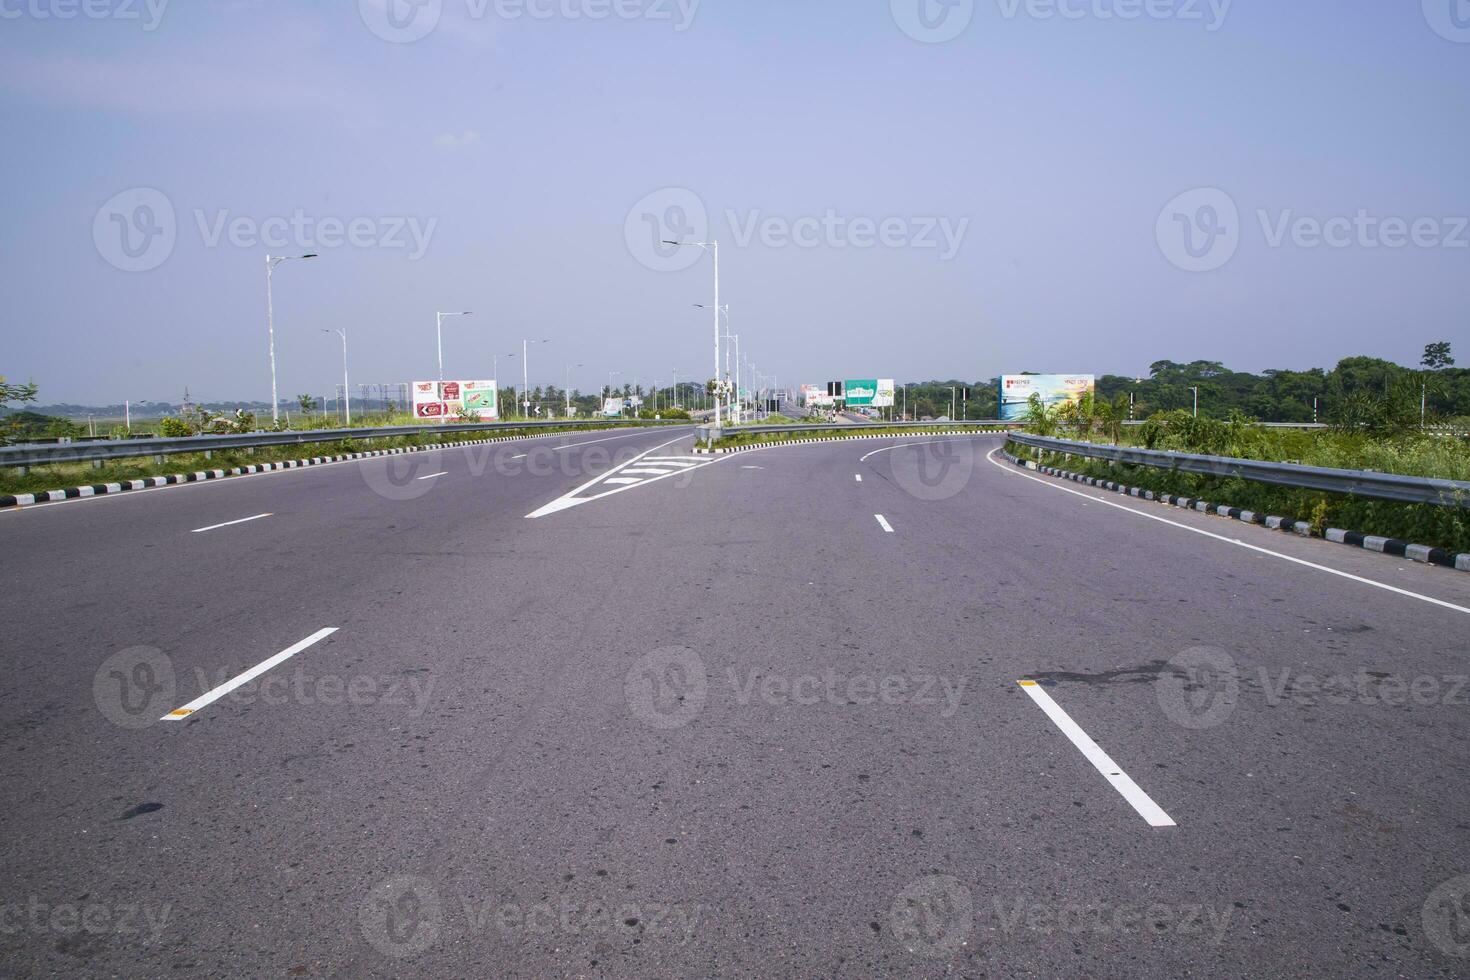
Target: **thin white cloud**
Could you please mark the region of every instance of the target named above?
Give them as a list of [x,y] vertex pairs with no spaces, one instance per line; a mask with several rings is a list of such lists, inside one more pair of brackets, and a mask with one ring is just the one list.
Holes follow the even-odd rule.
[[452,133],[445,133],[435,137],[434,144],[436,148],[447,151],[453,151],[480,144],[481,138],[477,131],[469,128],[458,134]]

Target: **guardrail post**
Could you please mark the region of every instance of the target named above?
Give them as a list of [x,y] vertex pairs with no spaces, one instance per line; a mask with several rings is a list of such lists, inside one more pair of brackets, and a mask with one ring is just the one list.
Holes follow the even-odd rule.
[[165,465],[166,460],[164,455],[160,454],[153,457],[155,465],[161,466]]

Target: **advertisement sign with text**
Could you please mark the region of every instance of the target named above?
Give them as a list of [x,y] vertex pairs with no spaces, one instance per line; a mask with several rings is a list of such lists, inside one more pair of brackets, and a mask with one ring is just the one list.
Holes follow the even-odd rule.
[[874,405],[878,392],[878,381],[874,379],[846,380],[843,385],[847,407],[869,407]]
[[998,419],[1005,421],[1018,421],[1026,415],[1032,394],[1039,395],[1044,405],[1050,408],[1069,402],[1074,403],[1080,400],[1083,395],[1095,392],[1095,376],[1088,374],[1071,375],[1004,375],[1000,377]]

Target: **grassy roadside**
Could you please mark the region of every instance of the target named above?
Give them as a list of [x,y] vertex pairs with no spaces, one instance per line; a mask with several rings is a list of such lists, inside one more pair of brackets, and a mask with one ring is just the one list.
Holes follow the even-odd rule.
[[[1149,467],[1131,466],[1036,450],[1010,442],[1007,448],[1016,456],[1061,469],[1162,493],[1174,494],[1311,523],[1316,535],[1330,527],[1401,539],[1411,543],[1442,547],[1453,552],[1470,552],[1470,509],[1357,498],[1341,494],[1277,486],[1234,478],[1189,474]],[[1361,469],[1342,460],[1329,463],[1293,457],[1289,461]]]
[[525,435],[548,435],[605,431],[610,429],[636,427],[637,422],[607,425],[543,428],[473,433],[428,431],[410,436],[378,439],[349,439],[327,442],[256,448],[253,453],[245,449],[213,452],[212,459],[198,453],[169,455],[160,466],[150,457],[104,463],[101,468],[94,469],[91,463],[70,463],[33,467],[23,476],[14,468],[0,469],[0,494],[21,494],[81,486],[96,485],[209,470],[227,470],[237,467],[315,457],[327,457],[371,450],[430,446],[447,443]]
[[[737,433],[715,441],[715,448],[728,448],[760,444],[767,444],[811,440],[825,440],[842,439],[860,435],[867,436],[890,436],[899,437],[923,435],[957,434],[955,428],[938,425],[920,425],[897,427],[886,425],[879,427],[869,427],[855,424],[838,430],[811,432],[785,433]],[[988,428],[966,428],[962,434],[1006,432],[1000,427]]]

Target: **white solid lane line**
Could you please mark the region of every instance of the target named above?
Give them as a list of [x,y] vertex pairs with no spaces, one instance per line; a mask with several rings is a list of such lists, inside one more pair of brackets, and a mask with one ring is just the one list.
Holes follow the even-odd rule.
[[1095,767],[1152,827],[1176,827],[1175,821],[1146,794],[1112,759],[1045,691],[1035,680],[1020,680],[1018,684]]
[[957,441],[975,438],[979,436],[992,435],[996,433],[976,433],[972,435],[963,435],[917,442],[907,442],[889,446],[872,451],[861,457],[859,462],[865,462],[871,457],[877,454],[911,446],[925,445]]
[[614,477],[603,482],[612,485],[629,485],[643,482],[643,480],[638,478],[618,477]]
[[659,476],[667,475],[671,473],[680,472],[680,470],[671,468],[651,468],[641,467],[628,469],[621,471],[627,475],[636,475]]
[[322,629],[303,640],[280,652],[232,679],[163,717],[160,721],[179,721],[190,717],[195,713],[237,688],[339,630],[334,627]]
[[448,475],[448,471],[441,471],[441,472],[415,478],[420,481],[437,478],[441,476]]
[[1470,614],[1470,609],[1459,605],[1359,576],[1323,565],[1187,525],[1097,496],[1055,484],[1046,479],[1035,477],[1019,471],[1013,464],[1000,462],[993,458],[998,449],[992,451],[987,457],[991,463],[1010,475],[1027,479],[1045,486],[1174,527],[1306,567],[1321,571],[1393,593],[1416,599],[1462,613]]
[[221,528],[245,523],[273,516],[271,513],[264,513],[258,515],[196,529],[190,533],[201,533]]
[[895,533],[893,529],[883,515],[879,514],[874,514],[875,518],[882,528],[887,533]]

